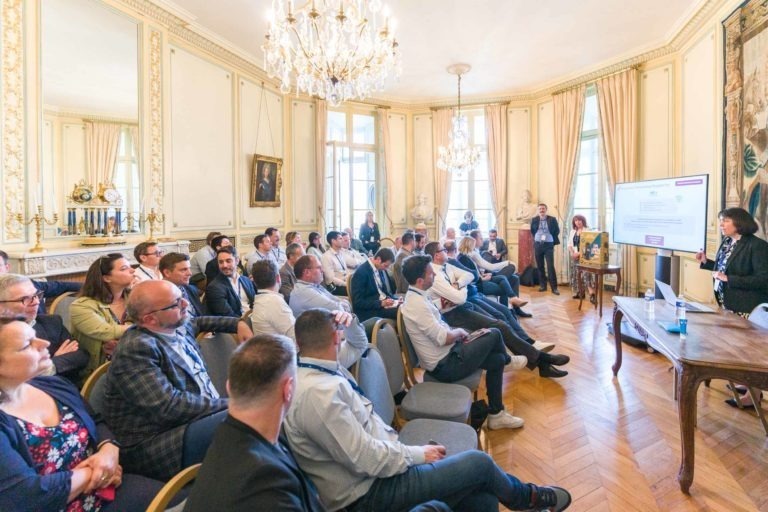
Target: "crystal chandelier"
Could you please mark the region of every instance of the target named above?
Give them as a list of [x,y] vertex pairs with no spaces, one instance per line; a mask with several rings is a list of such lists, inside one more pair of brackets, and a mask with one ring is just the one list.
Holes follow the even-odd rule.
[[381,0],[310,0],[296,11],[293,0],[272,0],[268,33],[262,48],[264,52],[264,67],[270,77],[280,77],[282,92],[287,93],[291,91],[291,75],[295,76],[297,93],[301,91],[327,99],[334,107],[349,99],[364,99],[374,91],[381,91],[389,75],[401,76],[401,62],[398,44],[394,37],[394,20],[390,20],[386,7],[382,9]]
[[462,75],[467,73],[472,67],[467,64],[454,64],[447,69],[449,73],[457,75],[458,79],[458,105],[455,114],[452,119],[452,128],[449,134],[449,147],[442,146],[438,147],[438,158],[437,167],[442,170],[446,170],[459,176],[463,176],[474,169],[480,157],[480,153],[477,147],[470,145],[466,117],[461,114],[461,81]]

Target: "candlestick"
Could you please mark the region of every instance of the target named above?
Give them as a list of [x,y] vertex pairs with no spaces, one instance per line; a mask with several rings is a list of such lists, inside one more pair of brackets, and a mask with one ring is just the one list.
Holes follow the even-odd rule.
[[163,224],[165,221],[165,215],[156,213],[154,208],[150,208],[150,213],[145,216],[146,217],[139,216],[138,221],[141,222],[148,222],[150,230],[149,238],[146,240],[149,242],[153,242],[157,241],[154,236],[154,233],[156,229],[156,224]]
[[36,244],[29,252],[45,252],[46,250],[41,244],[42,232],[45,224],[53,225],[58,222],[58,216],[54,211],[52,220],[46,219],[43,212],[43,205],[37,205],[37,213],[30,219],[25,221],[23,214],[19,213],[17,215],[17,220],[24,225],[28,225],[35,223]]

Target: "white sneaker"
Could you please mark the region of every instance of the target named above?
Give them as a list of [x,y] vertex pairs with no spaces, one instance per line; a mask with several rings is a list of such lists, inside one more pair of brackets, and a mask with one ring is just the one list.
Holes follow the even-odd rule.
[[513,416],[505,411],[502,411],[496,414],[488,414],[487,420],[488,428],[492,430],[505,429],[513,429],[522,427],[525,421],[521,418]]
[[533,347],[541,352],[543,352],[547,353],[552,351],[556,344],[552,343],[539,341],[535,341],[533,345]]
[[510,353],[511,361],[505,368],[504,371],[519,370],[524,368],[528,365],[528,361],[527,357],[519,355],[511,355]]

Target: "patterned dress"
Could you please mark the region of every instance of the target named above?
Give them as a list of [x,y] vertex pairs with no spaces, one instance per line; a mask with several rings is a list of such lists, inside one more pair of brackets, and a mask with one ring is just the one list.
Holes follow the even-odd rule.
[[[738,241],[727,236],[724,240],[723,246],[716,256],[715,270],[719,272],[725,273],[728,261],[732,254],[737,242]],[[713,285],[714,292],[717,303],[722,308],[724,308],[724,289],[723,282],[718,280],[714,280]],[[751,312],[738,312],[737,315],[747,319]]]
[[[58,425],[53,427],[40,426],[17,418],[16,420],[24,433],[31,456],[34,462],[38,474],[45,475],[70,470],[91,455],[93,451],[89,444],[89,432],[80,419],[69,407],[56,401],[61,420]],[[103,504],[102,500],[93,494],[77,496],[64,510],[68,512],[96,512],[100,510]]]

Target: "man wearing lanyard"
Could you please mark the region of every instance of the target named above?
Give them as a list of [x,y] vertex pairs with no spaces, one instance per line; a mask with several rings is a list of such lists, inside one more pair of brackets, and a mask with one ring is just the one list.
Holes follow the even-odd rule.
[[255,293],[255,289],[250,279],[237,273],[238,258],[235,249],[231,247],[223,247],[217,253],[217,260],[219,267],[219,273],[206,289],[205,304],[210,315],[240,317],[248,311],[252,306]]
[[273,227],[270,227],[265,230],[265,234],[270,240],[270,251],[272,258],[276,263],[277,267],[279,268],[286,262],[287,258],[286,252],[280,248],[281,235],[278,229]]
[[344,260],[342,252],[343,238],[342,233],[335,231],[330,231],[325,238],[330,247],[322,256],[322,267],[326,286],[333,286],[332,292],[334,295],[347,296],[346,279],[348,272],[347,266]]
[[189,302],[188,313],[191,317],[204,316],[206,312],[204,307],[200,300],[200,293],[197,287],[191,284],[190,281],[192,275],[190,257],[185,254],[173,252],[165,255],[161,258],[159,267],[164,279],[176,285],[181,292],[184,299]]
[[183,468],[202,461],[216,427],[226,416],[227,399],[221,396],[224,390],[217,390],[212,382],[195,339],[200,332],[237,333],[237,339],[242,342],[252,337],[252,330],[237,318],[199,317],[190,320],[187,310],[188,304],[176,286],[169,282],[153,280],[136,284],[128,299],[127,311],[136,324],[125,333],[118,344],[105,380],[104,415],[122,446],[119,460],[126,470],[159,479],[168,479]]
[[[538,205],[538,216],[531,219],[531,229],[534,239],[534,248],[535,258],[538,269],[540,286],[539,291],[546,291],[547,287],[547,273],[552,293],[556,295],[561,295],[558,289],[557,276],[554,264],[554,246],[561,244],[559,238],[560,229],[556,218],[547,215],[547,205],[543,203]],[[545,271],[545,261],[547,267]]]
[[395,256],[391,249],[382,248],[377,251],[375,256],[368,258],[367,263],[360,266],[355,272],[351,280],[351,295],[354,310],[362,322],[373,317],[396,319],[398,307],[401,302],[393,294],[394,288],[387,273],[388,268],[394,262]]
[[135,282],[140,282],[150,280],[162,280],[162,275],[159,270],[159,263],[164,251],[159,248],[156,243],[150,242],[140,242],[134,249],[134,253],[135,259],[140,263],[134,275]]
[[332,312],[321,309],[310,309],[297,318],[295,330],[300,353],[294,402],[285,417],[284,428],[289,444],[300,467],[316,485],[322,501],[330,510],[367,511],[409,510],[422,503],[436,498],[456,510],[498,510],[500,502],[511,510],[531,509],[561,511],[571,503],[571,496],[565,489],[524,483],[501,470],[489,455],[475,449],[446,457],[445,447],[439,444],[414,446],[401,443],[396,432],[377,415],[370,401],[349,372],[337,362],[341,338]]
[[277,260],[271,250],[272,246],[271,238],[265,234],[261,234],[254,237],[253,244],[255,248],[254,251],[250,252],[245,258],[245,266],[246,274],[250,275],[253,264],[259,261],[270,260],[277,264]]

